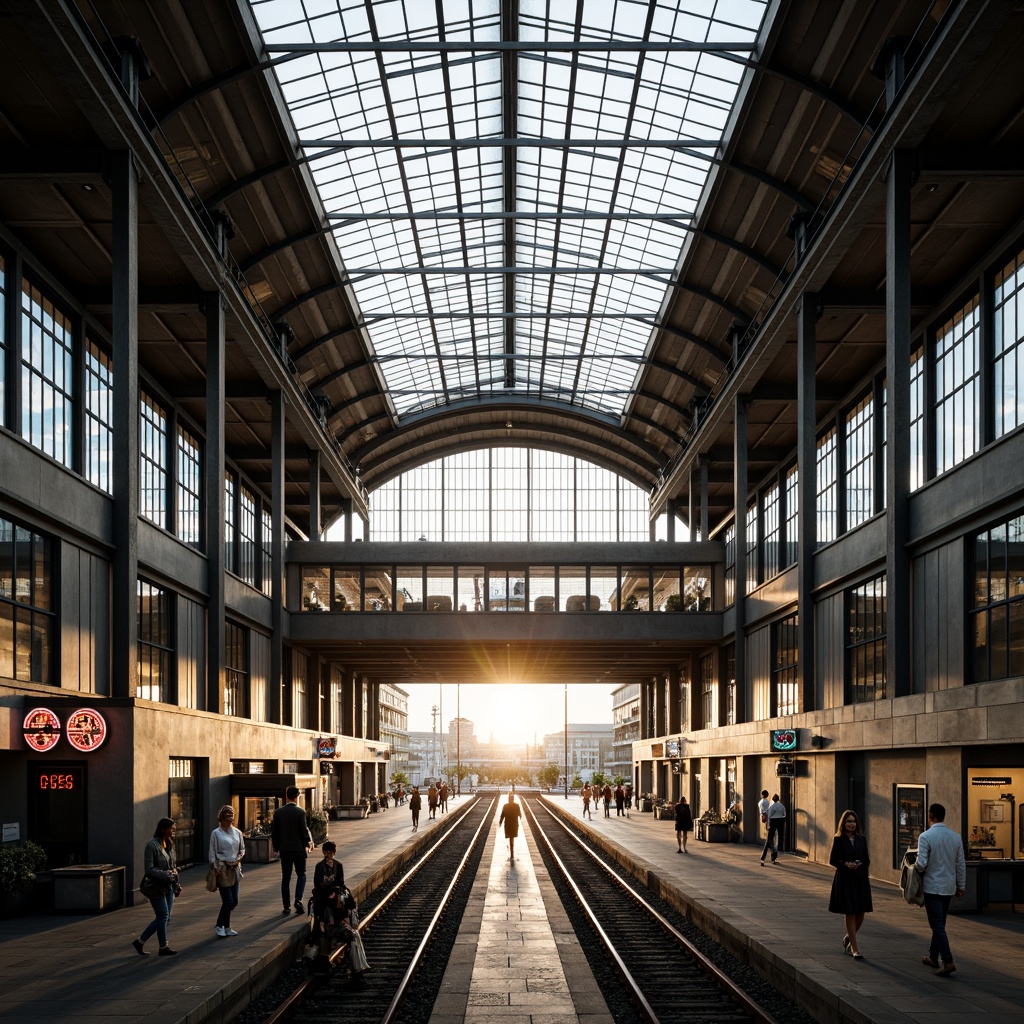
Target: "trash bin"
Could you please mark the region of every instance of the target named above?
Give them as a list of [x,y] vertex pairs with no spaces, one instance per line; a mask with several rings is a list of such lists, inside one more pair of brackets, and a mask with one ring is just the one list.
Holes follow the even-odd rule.
[[124,906],[124,866],[109,864],[91,864],[52,869],[54,891],[54,910],[60,912],[97,912]]

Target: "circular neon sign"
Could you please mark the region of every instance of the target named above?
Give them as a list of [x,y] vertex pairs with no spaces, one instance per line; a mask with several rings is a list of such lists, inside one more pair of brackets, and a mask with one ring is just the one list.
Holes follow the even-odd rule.
[[54,712],[46,708],[37,708],[28,712],[23,723],[23,733],[26,743],[34,750],[38,752],[45,752],[51,750],[59,741],[61,737],[61,722]]
[[101,714],[93,709],[83,708],[73,712],[68,718],[66,728],[67,738],[70,744],[78,750],[85,752],[95,751],[104,741],[107,734],[107,723]]

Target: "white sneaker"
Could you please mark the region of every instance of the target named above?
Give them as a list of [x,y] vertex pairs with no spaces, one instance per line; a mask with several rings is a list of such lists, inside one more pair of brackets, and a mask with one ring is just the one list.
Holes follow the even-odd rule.
[[226,937],[231,936],[235,936],[239,933],[237,931],[229,927],[224,927],[224,934]]
[[215,932],[218,937],[227,937],[227,933],[226,929],[222,926],[216,926]]

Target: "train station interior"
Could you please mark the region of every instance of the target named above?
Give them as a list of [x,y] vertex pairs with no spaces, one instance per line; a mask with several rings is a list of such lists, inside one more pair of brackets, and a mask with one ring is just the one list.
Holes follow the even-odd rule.
[[[872,877],[892,886],[934,800],[964,837],[969,867],[1009,900],[1022,882],[1024,752],[1024,5],[1000,0],[545,0],[0,0],[0,813],[4,841],[34,840],[56,865],[119,864],[129,905],[156,819],[179,820],[180,857],[195,863],[224,803],[249,827],[296,784],[311,810],[387,789],[391,748],[382,738],[381,689],[432,683],[587,683],[603,696],[629,684],[637,694],[618,724],[631,729],[634,789],[717,816],[777,790],[791,811],[786,854],[823,866],[842,808],[856,808],[873,840]],[[748,812],[737,837],[756,843],[760,823]]]

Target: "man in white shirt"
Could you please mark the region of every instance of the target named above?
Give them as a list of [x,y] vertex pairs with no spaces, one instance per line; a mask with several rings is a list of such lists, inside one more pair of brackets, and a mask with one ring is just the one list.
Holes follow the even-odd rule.
[[767,790],[762,790],[761,794],[761,798],[758,803],[758,811],[761,821],[767,829],[767,814],[770,803],[768,792]]
[[945,807],[935,802],[928,809],[929,828],[919,836],[916,870],[923,875],[924,906],[932,933],[929,954],[921,959],[926,966],[937,968],[937,976],[949,976],[956,970],[946,931],[946,920],[952,895],[963,896],[966,886],[966,866],[962,838],[944,824]]
[[766,812],[768,832],[766,840],[761,856],[761,866],[764,866],[765,857],[770,851],[772,864],[776,863],[779,849],[781,845],[786,818],[786,808],[781,802],[778,794],[774,794]]

